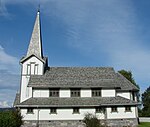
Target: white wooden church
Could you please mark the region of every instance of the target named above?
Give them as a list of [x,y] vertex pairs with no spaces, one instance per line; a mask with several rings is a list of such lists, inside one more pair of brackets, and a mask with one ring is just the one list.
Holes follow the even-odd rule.
[[[59,123],[60,127],[69,123],[69,121],[80,122],[82,123],[82,121],[86,113],[91,113],[96,115],[100,120],[104,120],[109,125],[118,125],[123,126],[123,121],[127,124],[137,125],[138,114],[137,105],[138,107],[137,96],[137,92],[140,90],[134,85],[111,67],[54,67],[48,66],[48,58],[43,56],[41,35],[40,16],[40,12],[38,11],[35,22],[29,45],[26,56],[23,57],[20,61],[22,67],[21,72],[21,76],[20,93],[17,93],[14,103],[14,107],[19,108],[24,121],[41,122],[43,121],[51,123]],[[70,125],[67,127],[71,127],[71,123]]]

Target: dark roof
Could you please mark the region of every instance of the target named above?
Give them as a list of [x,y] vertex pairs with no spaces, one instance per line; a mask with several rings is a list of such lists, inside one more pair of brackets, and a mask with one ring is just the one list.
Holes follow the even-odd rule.
[[18,105],[20,102],[20,95],[21,94],[17,93],[15,98],[13,106]]
[[41,58],[33,54],[32,55],[23,57],[21,58],[20,63],[22,63],[30,58],[34,56],[38,59],[44,63],[47,62],[48,57],[47,59],[47,57],[43,57]]
[[120,73],[116,73],[116,79],[120,85],[121,86],[121,90],[132,90],[136,91],[140,89],[139,88],[133,84],[127,79],[122,75]]
[[99,87],[104,88],[119,88],[122,90],[138,90],[138,88],[131,83],[125,78],[121,75],[115,72],[113,68],[109,67],[51,67],[47,69],[44,75],[32,75],[29,81],[28,87],[29,86],[33,87],[50,88],[54,87],[65,88],[88,88],[95,88]]
[[84,107],[89,106],[87,107],[92,106],[111,106],[115,105],[113,106],[122,105],[137,105],[137,102],[127,99],[126,99],[122,97],[119,96],[115,97],[95,97],[91,98],[91,97],[82,98],[78,97],[66,98],[55,98],[57,97],[49,98],[31,98],[15,106],[22,107],[27,107],[25,106],[30,107]]

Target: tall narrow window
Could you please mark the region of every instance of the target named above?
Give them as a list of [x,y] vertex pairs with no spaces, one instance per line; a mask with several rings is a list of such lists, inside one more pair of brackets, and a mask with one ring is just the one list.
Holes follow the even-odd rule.
[[79,108],[73,108],[73,114],[79,114]]
[[59,97],[59,89],[50,89],[49,92],[49,96],[52,97]]
[[57,113],[57,109],[55,108],[51,108],[50,110],[50,114],[56,114]]
[[31,113],[32,115],[33,111],[33,108],[27,108],[27,113],[30,114]]
[[27,75],[30,75],[31,73],[31,64],[27,64]]
[[131,107],[130,106],[126,106],[125,108],[125,112],[131,112]]
[[136,93],[132,92],[132,98],[135,102],[135,94]]
[[92,89],[92,96],[95,97],[100,97],[101,95],[101,89]]
[[38,73],[38,64],[35,64],[34,69],[34,74],[37,75]]
[[71,97],[80,97],[80,89],[71,89]]
[[111,107],[111,112],[117,112],[117,107],[113,106],[115,107]]

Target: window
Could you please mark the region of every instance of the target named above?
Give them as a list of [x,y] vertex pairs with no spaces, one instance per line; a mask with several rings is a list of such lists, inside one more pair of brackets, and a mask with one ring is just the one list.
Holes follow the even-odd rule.
[[95,108],[96,112],[96,113],[100,113],[104,112],[105,109],[102,107],[97,107]]
[[111,107],[111,112],[117,112],[117,107]]
[[35,64],[34,69],[34,74],[37,75],[38,73],[38,64]]
[[59,97],[59,89],[50,89],[49,94],[50,97]]
[[101,95],[101,89],[92,89],[92,97],[100,97]]
[[73,114],[79,114],[79,108],[73,108]]
[[131,107],[130,106],[126,106],[125,108],[125,112],[131,112]]
[[71,97],[80,97],[80,89],[71,89]]
[[56,108],[51,108],[50,110],[50,114],[56,114],[57,112]]
[[29,64],[27,64],[27,75],[30,75],[31,73],[31,65]]
[[136,93],[132,92],[132,98],[135,102],[135,94]]
[[28,108],[27,111],[27,113],[30,113],[28,114],[33,113],[33,108]]

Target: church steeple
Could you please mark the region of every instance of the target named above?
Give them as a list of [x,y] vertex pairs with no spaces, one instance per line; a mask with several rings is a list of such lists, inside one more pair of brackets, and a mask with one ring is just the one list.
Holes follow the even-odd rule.
[[41,31],[40,20],[40,11],[38,10],[34,26],[31,37],[27,53],[27,56],[25,57],[30,57],[28,56],[34,55],[40,58],[43,58],[42,43]]
[[31,75],[43,75],[45,72],[48,66],[48,58],[43,56],[42,45],[41,31],[40,20],[40,11],[38,10],[34,26],[31,37],[28,49],[26,56],[21,59],[20,62],[22,66],[21,77],[21,91],[20,102],[22,102],[26,100],[27,99],[32,97],[32,88],[28,87],[29,80]]

